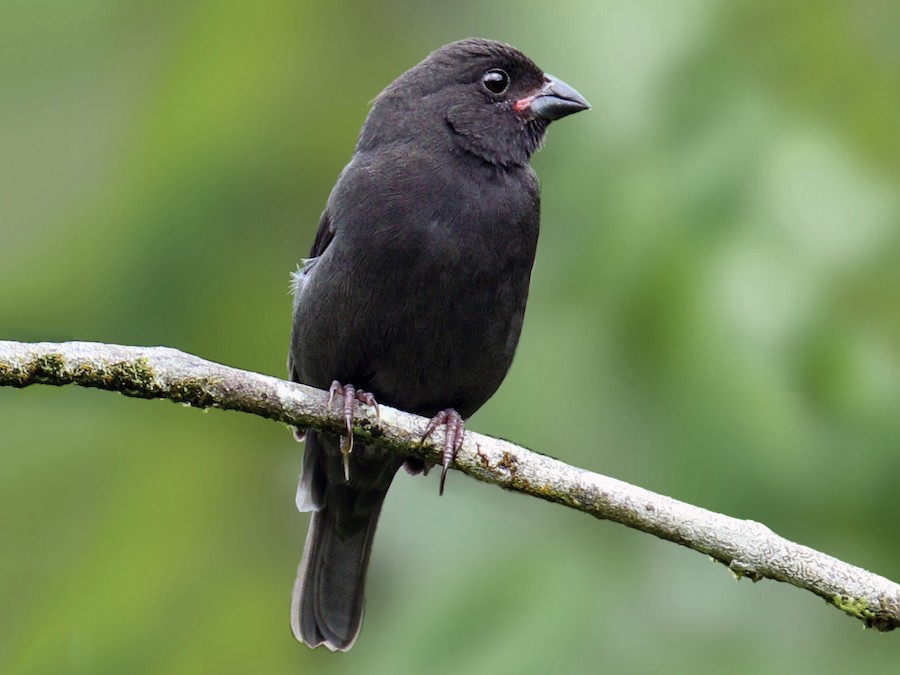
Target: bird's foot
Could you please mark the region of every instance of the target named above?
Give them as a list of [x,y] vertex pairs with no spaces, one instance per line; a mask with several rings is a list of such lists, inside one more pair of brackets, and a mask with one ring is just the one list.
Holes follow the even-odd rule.
[[440,412],[430,420],[422,437],[422,443],[441,425],[445,425],[445,430],[442,457],[442,467],[439,488],[439,495],[443,494],[446,475],[451,463],[455,460],[464,440],[465,431],[463,419],[456,410],[448,408]]
[[345,479],[349,481],[349,456],[353,448],[353,433],[354,403],[358,401],[375,408],[376,416],[380,418],[380,411],[377,401],[372,393],[357,389],[352,385],[343,385],[335,379],[330,386],[327,407],[330,411],[336,397],[340,397],[343,402],[343,419],[345,424],[346,434],[341,440],[341,449],[343,460]]

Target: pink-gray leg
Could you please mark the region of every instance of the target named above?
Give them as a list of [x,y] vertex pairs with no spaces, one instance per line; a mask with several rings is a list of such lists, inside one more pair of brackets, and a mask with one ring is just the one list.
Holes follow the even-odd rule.
[[443,494],[447,471],[457,455],[463,443],[465,433],[463,420],[457,411],[448,408],[440,412],[431,419],[422,438],[423,443],[441,424],[445,427],[444,441],[442,451],[442,467],[439,488],[439,495]]

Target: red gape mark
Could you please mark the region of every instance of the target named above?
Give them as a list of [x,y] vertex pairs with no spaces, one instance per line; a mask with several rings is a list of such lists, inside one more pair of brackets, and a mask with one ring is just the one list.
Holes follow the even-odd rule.
[[521,113],[529,108],[536,97],[535,95],[533,95],[517,100],[514,104],[514,108],[516,111]]

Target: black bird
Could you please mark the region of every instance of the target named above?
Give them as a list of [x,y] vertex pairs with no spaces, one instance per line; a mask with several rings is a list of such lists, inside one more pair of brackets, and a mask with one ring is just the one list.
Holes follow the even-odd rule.
[[363,443],[351,444],[353,402],[381,403],[432,418],[429,430],[446,425],[443,477],[462,441],[462,420],[473,414],[498,388],[510,367],[522,326],[539,227],[539,184],[528,159],[541,145],[549,122],[590,107],[580,93],[544,72],[512,46],[482,39],[467,39],[441,47],[396,80],[377,97],[361,131],[355,152],[328,198],[309,257],[294,275],[293,327],[288,366],[291,380],[330,390],[345,412],[347,438],[308,431],[297,502],[300,511],[314,511],[292,599],[291,624],[295,637],[310,646],[347,651],[357,638],[362,620],[365,576],[377,519],[391,481],[402,464],[414,474],[426,468],[418,459],[392,455]]

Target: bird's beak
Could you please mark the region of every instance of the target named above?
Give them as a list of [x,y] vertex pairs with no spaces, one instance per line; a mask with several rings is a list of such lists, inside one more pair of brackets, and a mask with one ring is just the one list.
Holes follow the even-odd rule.
[[521,112],[527,111],[535,117],[552,121],[583,110],[590,109],[590,104],[577,91],[562,81],[549,75],[545,75],[544,85],[536,93],[515,102],[515,109]]

